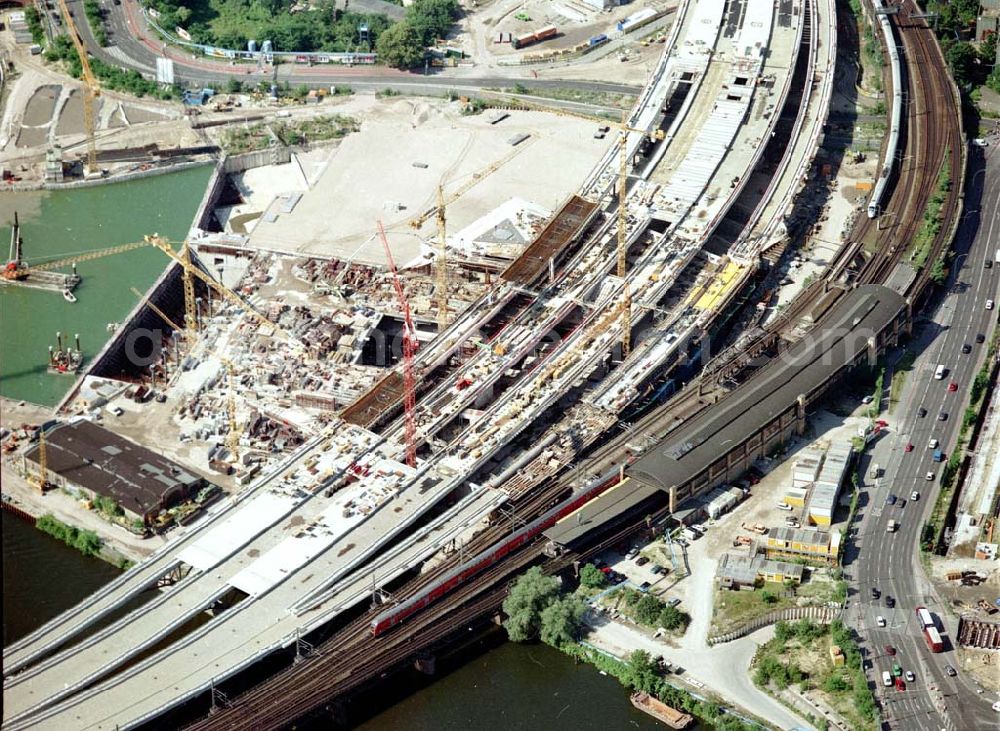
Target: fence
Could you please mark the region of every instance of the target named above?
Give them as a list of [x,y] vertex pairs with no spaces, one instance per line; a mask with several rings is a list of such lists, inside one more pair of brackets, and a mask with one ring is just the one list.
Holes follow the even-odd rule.
[[750,621],[731,632],[708,638],[707,642],[710,646],[735,640],[761,628],[782,621],[788,621],[802,619],[811,619],[822,624],[828,624],[842,615],[842,607],[835,607],[807,606],[809,607],[794,607],[781,610],[776,610]]

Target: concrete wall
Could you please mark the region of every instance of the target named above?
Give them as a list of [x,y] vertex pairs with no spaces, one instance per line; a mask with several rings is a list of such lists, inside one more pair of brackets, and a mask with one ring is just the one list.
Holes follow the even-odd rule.
[[229,156],[225,156],[220,162],[223,172],[227,174],[239,173],[254,168],[275,164],[283,164],[291,161],[291,151],[288,147],[276,146],[267,149]]

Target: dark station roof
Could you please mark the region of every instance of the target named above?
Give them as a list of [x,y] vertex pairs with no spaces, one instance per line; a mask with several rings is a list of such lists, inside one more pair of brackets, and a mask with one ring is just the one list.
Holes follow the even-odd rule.
[[627,479],[597,498],[592,500],[545,531],[544,535],[557,544],[567,546],[596,528],[626,513],[659,492],[665,501],[667,496],[658,489]]
[[[143,516],[157,510],[166,496],[179,488],[184,489],[199,482],[202,478],[189,472],[161,455],[128,440],[87,420],[79,420],[54,427],[45,434],[47,469],[60,475],[67,481],[102,496],[112,498],[128,511]],[[37,463],[37,443],[26,455],[27,459]]]
[[518,258],[513,261],[501,275],[503,279],[523,286],[530,286],[538,276],[545,272],[549,261],[558,255],[582,230],[596,208],[597,204],[574,194],[562,207]]
[[902,296],[880,285],[863,285],[849,292],[823,319],[822,324],[714,406],[704,411],[672,432],[655,447],[626,469],[626,473],[644,484],[665,490],[685,483],[791,406],[799,395],[809,393],[858,356],[867,346],[868,338],[882,331],[899,313],[906,304]]

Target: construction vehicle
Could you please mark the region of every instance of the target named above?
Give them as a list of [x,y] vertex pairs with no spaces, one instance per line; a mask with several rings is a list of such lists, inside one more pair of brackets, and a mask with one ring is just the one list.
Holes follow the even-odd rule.
[[96,158],[96,148],[95,133],[96,127],[94,101],[100,94],[100,84],[91,69],[87,52],[76,27],[73,15],[67,6],[65,0],[58,0],[60,9],[64,18],[69,35],[81,63],[81,75],[84,81],[83,113],[87,147],[87,172],[92,175],[99,173]]
[[415,414],[415,378],[413,360],[419,344],[411,316],[409,304],[402,286],[382,222],[378,219],[377,224],[379,237],[386,253],[387,259],[393,279],[393,284],[404,319],[403,346],[404,413],[404,432],[406,465],[416,467]]
[[88,261],[116,254],[123,253],[148,246],[145,242],[138,242],[86,252],[38,264],[29,264],[20,257],[20,246],[17,247],[16,257],[9,260],[3,272],[3,278],[15,281],[21,281],[25,279],[33,272],[49,271],[68,266],[73,266],[84,261]]
[[742,528],[751,532],[756,533],[760,535],[764,535],[768,533],[768,528],[763,525],[759,523],[748,524],[744,522],[741,525]]
[[43,429],[39,426],[38,433],[39,444],[38,447],[38,456],[39,472],[37,478],[34,479],[34,483],[40,492],[45,492],[46,488],[50,486],[48,479],[46,453],[46,443]]
[[733,547],[746,546],[751,546],[752,540],[749,536],[739,535],[734,538],[733,543]]

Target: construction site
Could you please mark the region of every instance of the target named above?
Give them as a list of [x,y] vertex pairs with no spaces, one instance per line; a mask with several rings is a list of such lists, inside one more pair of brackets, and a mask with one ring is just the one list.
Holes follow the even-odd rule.
[[[721,662],[711,646],[735,640],[766,608],[738,617],[734,608],[765,584],[784,588],[781,609],[841,610],[838,564],[854,508],[844,487],[857,459],[851,436],[872,430],[871,419],[850,419],[801,450],[828,390],[898,345],[911,329],[911,302],[925,282],[855,199],[829,203],[836,186],[817,162],[834,88],[837,21],[833,2],[709,1],[671,7],[645,2],[617,20],[619,39],[636,25],[649,31],[645,85],[626,114],[493,99],[402,99],[383,94],[321,100],[338,114],[308,109],[243,123],[240,142],[254,145],[293,123],[336,125],[336,135],[320,144],[264,146],[220,156],[186,237],[173,243],[151,230],[143,240],[86,254],[96,258],[143,246],[161,250],[168,265],[97,354],[88,359],[48,423],[18,433],[9,459],[40,492],[87,483],[64,474],[55,453],[76,454],[66,435],[97,423],[124,440],[108,446],[135,477],[129,520],[165,537],[146,559],[82,603],[4,649],[4,723],[7,728],[104,728],[192,722],[194,728],[239,728],[248,714],[264,728],[277,727],[398,668],[420,651],[432,657],[458,629],[491,621],[514,573],[536,564],[555,574],[602,555],[645,592],[691,606],[692,625],[678,643],[710,664]],[[499,2],[495,43],[532,48],[561,36],[549,28],[566,18],[573,27],[563,41],[611,51],[600,9]],[[14,287],[73,264],[74,256],[32,266],[13,237],[6,278]],[[887,195],[918,210],[910,195],[930,173],[910,171]],[[793,278],[794,259],[820,230],[832,239]],[[938,147],[951,150],[952,117],[941,101]],[[279,670],[262,684],[253,673],[264,659]],[[134,459],[126,440],[159,455]],[[87,170],[99,170],[90,128]],[[208,485],[219,486],[226,499],[209,500]],[[103,460],[100,446],[77,453]],[[795,450],[787,468],[774,459]],[[128,501],[124,482],[112,495]]]

